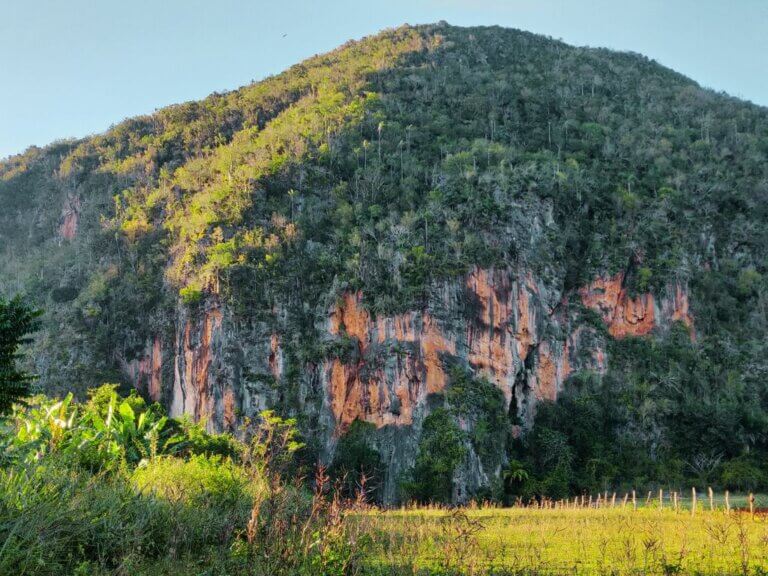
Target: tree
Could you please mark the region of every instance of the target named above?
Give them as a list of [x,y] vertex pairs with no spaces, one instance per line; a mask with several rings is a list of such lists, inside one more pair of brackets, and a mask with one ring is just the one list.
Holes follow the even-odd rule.
[[0,414],[7,413],[13,404],[21,401],[29,393],[29,385],[33,379],[33,376],[18,368],[16,362],[20,356],[19,347],[29,341],[28,335],[36,330],[38,326],[38,318],[42,312],[29,306],[18,296],[9,301],[0,297]]
[[422,503],[429,502],[451,503],[453,496],[453,480],[455,471],[466,455],[465,436],[453,420],[449,412],[441,407],[425,419],[419,446],[419,451],[412,474],[412,479],[404,483],[404,491],[409,497]]

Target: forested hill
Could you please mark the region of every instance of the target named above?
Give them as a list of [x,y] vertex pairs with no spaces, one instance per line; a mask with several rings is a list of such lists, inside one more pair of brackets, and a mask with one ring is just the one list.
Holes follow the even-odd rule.
[[384,500],[412,497],[461,500],[474,493],[567,493],[593,486],[699,480],[741,487],[761,485],[768,474],[768,318],[768,110],[706,89],[641,55],[577,47],[525,32],[495,27],[460,28],[442,24],[388,30],[311,59],[255,84],[125,121],[98,136],[33,149],[0,163],[0,293],[24,293],[45,311],[44,326],[31,350],[39,386],[51,395],[117,381],[163,403],[170,412],[205,419],[210,428],[235,430],[244,419],[269,406],[298,417],[313,454],[338,466],[375,471]]

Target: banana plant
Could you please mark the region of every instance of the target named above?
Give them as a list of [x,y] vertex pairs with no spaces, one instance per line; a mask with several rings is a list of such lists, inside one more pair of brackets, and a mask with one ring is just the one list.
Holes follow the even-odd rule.
[[132,466],[153,458],[158,454],[176,453],[183,450],[188,439],[184,428],[174,424],[155,406],[147,407],[143,400],[133,396],[125,399],[113,392],[105,403],[76,404],[71,393],[59,400],[39,396],[29,400],[26,406],[17,406],[10,418],[0,422],[0,464],[8,462],[33,462],[52,452],[65,453],[72,457],[72,461],[91,468],[110,469],[125,463]]
[[89,414],[89,427],[81,437],[80,449],[95,449],[106,463],[117,463],[122,456],[128,464],[134,465],[144,460],[153,459],[157,454],[166,452],[176,443],[182,440],[178,436],[164,433],[168,418],[158,414],[151,408],[138,414],[127,400],[119,401],[116,396],[110,403],[105,418],[95,411]]
[[44,454],[66,446],[76,429],[78,410],[71,393],[61,400],[52,400],[42,397],[35,398],[25,407],[17,407],[12,415],[13,433],[8,435],[4,451],[6,458],[19,458],[23,460],[37,460]]

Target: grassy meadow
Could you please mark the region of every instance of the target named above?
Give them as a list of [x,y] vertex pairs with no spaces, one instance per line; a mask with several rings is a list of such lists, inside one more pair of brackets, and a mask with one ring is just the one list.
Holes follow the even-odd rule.
[[634,510],[630,507],[613,509],[579,508],[546,509],[524,508],[417,509],[372,513],[366,519],[375,535],[372,556],[368,566],[373,574],[734,574],[768,574],[768,520],[759,514],[720,510],[698,510],[694,516],[687,510],[660,509],[649,506]]

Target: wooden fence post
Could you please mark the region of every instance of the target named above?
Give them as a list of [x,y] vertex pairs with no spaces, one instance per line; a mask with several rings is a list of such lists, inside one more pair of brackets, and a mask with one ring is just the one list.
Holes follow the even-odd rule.
[[754,508],[755,498],[753,493],[750,493],[748,498],[749,504],[750,514],[751,518],[754,518]]
[[659,489],[659,502],[660,510],[663,510],[664,506],[663,491],[663,489]]
[[729,492],[727,489],[725,492],[725,500],[726,510],[729,514],[730,510],[730,503]]
[[633,488],[632,493],[632,499],[633,509],[635,510],[637,509],[636,492]]
[[692,503],[691,512],[692,516],[695,515],[696,509],[696,491],[695,487],[692,487]]
[[714,509],[714,495],[711,486],[708,489],[708,493],[710,506],[710,510],[713,511]]

